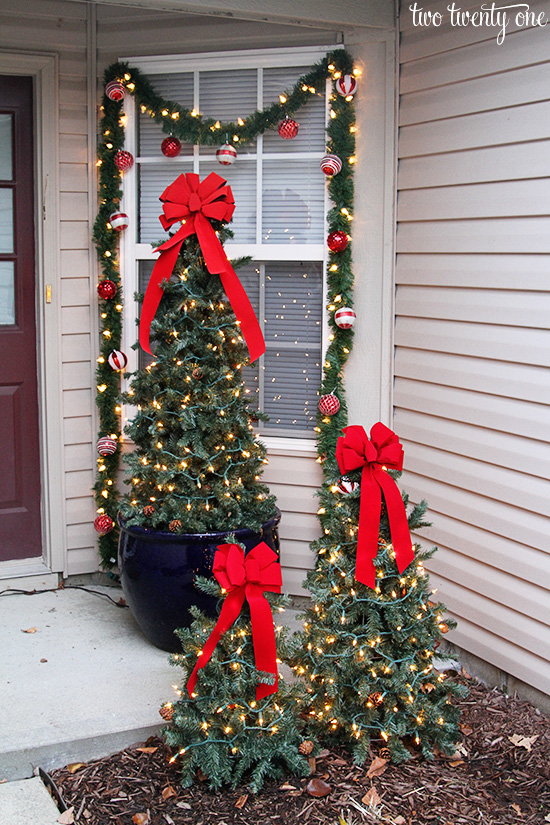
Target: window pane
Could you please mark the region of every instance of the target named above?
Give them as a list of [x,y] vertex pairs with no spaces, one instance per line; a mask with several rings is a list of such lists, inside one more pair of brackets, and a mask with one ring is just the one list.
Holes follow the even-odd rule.
[[[192,110],[194,103],[194,81],[192,72],[176,74],[164,74],[152,76],[152,85],[156,92],[163,97],[173,101]],[[147,156],[164,157],[161,150],[161,144],[166,135],[161,126],[154,121],[150,116],[139,112],[139,156]],[[177,159],[193,154],[192,144],[182,144],[182,150]]]
[[13,193],[12,189],[0,189],[0,253],[12,253],[14,249],[13,240]]
[[168,185],[172,183],[181,173],[191,172],[193,168],[191,161],[168,166],[154,164],[140,165],[139,172],[139,202],[140,206],[139,239],[140,243],[148,243],[168,240],[168,235],[162,227],[158,216],[162,214],[162,204],[159,198]]
[[[213,72],[201,72],[199,76],[199,108],[202,115],[226,122],[235,122],[239,117],[244,118],[257,109],[257,69],[248,70],[233,70]],[[233,143],[233,135],[224,133],[218,131],[219,141],[218,145],[225,143]],[[255,140],[252,144],[237,146],[239,154],[255,151]],[[201,155],[215,153],[217,145],[211,147],[201,146],[200,151]]]
[[234,235],[233,242],[238,243],[255,243],[256,236],[256,160],[236,161],[233,166],[223,166],[214,160],[200,160],[200,176],[201,180],[213,171],[225,179],[231,188],[236,207],[230,227]]
[[[319,160],[325,147],[325,125],[326,113],[325,94],[313,96],[299,111],[294,118],[299,124],[298,135],[293,139],[285,140],[280,137],[276,129],[270,130],[264,133],[264,152],[321,152]],[[297,80],[308,71],[307,67],[265,69],[263,75],[263,102],[264,108],[273,102],[278,102],[282,90],[291,91]]]
[[315,423],[318,399],[318,390],[321,374],[319,352],[296,351],[296,349],[268,348],[264,357],[265,369],[264,410],[270,417],[270,421],[262,428],[264,432],[295,437],[310,436]]
[[16,323],[15,312],[14,268],[14,261],[0,261],[0,325],[12,325]]
[[0,114],[0,180],[11,180],[13,176],[12,165],[12,114]]
[[263,204],[262,243],[322,243],[324,232],[324,213],[325,181],[317,160],[282,160],[265,160],[263,166],[263,185],[262,200]]
[[303,264],[293,263],[266,263],[265,289],[266,341],[268,345],[286,346],[320,352],[321,342],[322,291],[323,271],[321,262]]

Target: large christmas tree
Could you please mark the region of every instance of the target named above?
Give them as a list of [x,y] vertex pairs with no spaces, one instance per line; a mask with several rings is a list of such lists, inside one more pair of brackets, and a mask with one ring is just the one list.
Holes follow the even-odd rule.
[[[342,476],[346,456],[338,450],[340,467],[333,456],[326,459],[325,473],[327,478],[320,492],[320,519],[324,535],[312,545],[317,554],[316,568],[309,572],[305,583],[312,595],[312,602],[305,614],[304,631],[297,637],[292,658],[294,671],[307,682],[310,727],[322,740],[339,742],[353,751],[357,763],[362,763],[372,751],[373,744],[398,763],[411,755],[408,746],[418,747],[426,757],[432,756],[434,746],[450,754],[459,738],[457,710],[451,698],[462,694],[462,688],[435,670],[433,660],[440,638],[454,622],[443,619],[444,605],[436,601],[423,564],[437,549],[426,552],[406,544],[405,533],[425,526],[426,502],[414,506],[406,518],[408,495],[400,495],[393,481],[401,474],[384,465],[384,448],[390,443],[398,460],[392,465],[400,468],[397,436],[379,423],[367,438],[362,427],[347,427],[346,439],[355,439],[351,471]],[[358,545],[358,532],[374,544],[367,554]],[[400,560],[396,539],[405,545],[405,555]],[[395,508],[403,513],[400,526],[394,517]],[[380,478],[382,491],[375,489]]]
[[[212,274],[205,261],[204,227],[201,241],[195,232],[170,248],[174,262],[157,288],[163,292],[159,307],[151,324],[150,339],[155,360],[133,375],[131,388],[123,397],[125,402],[137,408],[137,413],[126,429],[136,449],[125,457],[131,476],[131,491],[125,498],[120,509],[128,523],[185,533],[220,531],[247,528],[257,531],[275,512],[275,500],[260,481],[266,450],[254,435],[254,424],[259,414],[249,407],[244,389],[242,370],[249,358],[240,325],[225,294],[220,274]],[[201,216],[210,234],[206,240],[219,246],[218,261],[227,262],[220,244],[232,235],[224,221]],[[226,181],[213,174],[199,185],[197,176],[180,176],[161,198],[166,201],[172,192],[188,187],[187,177],[198,190],[196,210],[203,183],[210,180],[217,185]],[[185,220],[177,221],[180,233]],[[166,227],[175,221],[165,220]]]

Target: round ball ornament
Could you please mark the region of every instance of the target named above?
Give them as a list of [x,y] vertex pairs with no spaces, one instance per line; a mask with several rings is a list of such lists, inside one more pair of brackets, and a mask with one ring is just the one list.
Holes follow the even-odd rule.
[[347,476],[342,476],[339,480],[337,487],[338,492],[345,494],[353,493],[359,486],[359,484],[350,480]]
[[237,152],[235,147],[230,144],[226,143],[219,147],[216,151],[216,157],[218,161],[221,165],[227,166],[232,165],[235,161],[237,157]]
[[287,140],[295,138],[297,136],[299,128],[299,124],[293,119],[287,116],[279,122],[278,127],[278,133],[281,138]]
[[336,90],[339,95],[346,98],[350,98],[357,92],[357,80],[354,75],[344,75],[336,80],[335,85]]
[[125,88],[122,83],[118,80],[112,80],[106,84],[105,89],[105,93],[108,98],[113,101],[117,102],[121,100],[125,97],[126,92]]
[[351,328],[354,326],[356,318],[356,313],[349,307],[340,307],[334,314],[334,321],[339,328],[346,330]]
[[161,150],[163,154],[167,157],[172,158],[178,156],[181,151],[182,146],[180,140],[172,135],[170,135],[164,139],[161,144]]
[[330,233],[327,238],[327,244],[329,248],[332,252],[341,252],[345,250],[349,243],[349,239],[346,233],[339,230],[337,230]]
[[204,377],[204,373],[201,367],[195,367],[192,372],[192,376],[194,379],[199,380],[203,378]]
[[116,371],[121,371],[126,367],[127,363],[127,356],[122,352],[117,350],[113,350],[108,357],[108,362],[112,369]]
[[114,231],[121,232],[127,228],[129,224],[129,219],[127,214],[123,212],[114,212],[110,214],[109,223]]
[[134,160],[133,155],[129,152],[125,150],[118,150],[114,157],[114,161],[115,165],[119,170],[123,171],[127,171],[131,169],[134,164]]
[[104,300],[110,300],[115,297],[117,291],[117,287],[114,281],[108,279],[104,279],[98,284],[97,291],[100,298]]
[[320,168],[327,177],[331,177],[339,173],[342,168],[342,161],[336,154],[326,154],[320,162]]
[[332,392],[331,394],[323,395],[320,399],[318,403],[318,408],[320,412],[324,415],[332,416],[337,413],[340,408],[340,403],[338,398]]
[[146,517],[150,517],[154,514],[155,510],[154,506],[152,505],[145,505],[143,509],[143,513]]
[[111,517],[105,514],[97,517],[94,522],[94,529],[101,535],[105,535],[111,532],[114,527],[114,523]]
[[97,443],[97,451],[100,455],[105,457],[111,455],[115,453],[117,448],[117,444],[116,440],[108,436],[104,436],[99,439]]
[[178,519],[173,519],[169,524],[169,530],[174,533],[179,531],[180,530],[182,525],[180,520]]

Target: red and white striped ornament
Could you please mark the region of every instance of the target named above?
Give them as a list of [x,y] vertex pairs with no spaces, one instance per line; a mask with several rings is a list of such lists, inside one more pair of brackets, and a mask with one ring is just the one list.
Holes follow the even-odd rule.
[[349,329],[353,327],[356,319],[356,313],[349,307],[344,307],[337,309],[334,315],[334,320],[337,326],[342,329]]
[[216,157],[219,163],[225,166],[232,165],[235,161],[237,157],[237,152],[234,146],[230,144],[226,143],[219,147],[216,151]]
[[97,443],[97,449],[98,453],[102,456],[107,456],[111,455],[115,453],[117,448],[117,444],[116,440],[108,436],[104,436],[99,439]]
[[127,171],[131,169],[134,164],[134,160],[133,155],[129,152],[125,150],[118,150],[114,156],[114,160],[115,166],[122,171]]
[[338,174],[342,168],[342,161],[337,155],[333,154],[326,154],[322,159],[320,163],[320,167],[324,174],[328,177]]
[[97,517],[94,522],[94,527],[97,532],[101,535],[105,535],[112,531],[114,527],[114,523],[111,517],[105,514]]
[[347,494],[354,492],[359,486],[359,484],[350,480],[347,476],[342,476],[339,480],[337,487],[338,492],[342,493]]
[[126,92],[125,88],[122,83],[118,80],[112,80],[106,84],[105,89],[105,93],[108,98],[113,101],[117,102],[121,100],[125,97]]
[[180,140],[172,135],[169,135],[162,141],[161,146],[161,150],[163,154],[167,157],[172,158],[178,156],[181,151],[182,145]]
[[126,367],[127,363],[127,357],[122,351],[113,350],[108,357],[108,362],[112,369],[116,371],[121,371]]
[[109,223],[114,231],[121,232],[127,228],[129,224],[129,219],[127,214],[123,212],[114,212],[110,214]]
[[354,75],[343,75],[336,80],[335,87],[338,94],[346,98],[351,97],[357,92],[357,80]]
[[340,408],[340,403],[338,398],[332,393],[321,396],[321,397],[318,403],[318,409],[323,415],[327,415],[331,416],[337,413]]
[[299,128],[299,124],[294,120],[287,115],[284,119],[279,122],[278,127],[278,133],[280,137],[286,140],[295,138],[297,136]]

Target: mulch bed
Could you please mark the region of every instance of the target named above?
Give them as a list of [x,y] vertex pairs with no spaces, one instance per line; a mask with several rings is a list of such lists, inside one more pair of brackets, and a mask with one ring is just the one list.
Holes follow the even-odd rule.
[[137,746],[81,767],[69,766],[52,774],[67,806],[74,806],[75,822],[98,825],[255,825],[307,823],[311,825],[338,825],[340,816],[346,824],[385,823],[396,825],[461,825],[465,823],[501,825],[550,822],[550,719],[527,702],[507,696],[466,676],[460,678],[469,685],[470,694],[462,703],[462,740],[454,757],[426,761],[417,756],[398,766],[382,762],[373,751],[373,762],[358,769],[344,753],[326,750],[315,760],[313,777],[331,787],[325,797],[312,796],[308,790],[309,779],[288,779],[286,783],[269,784],[257,795],[250,794],[246,788],[211,793],[200,779],[189,789],[181,789],[176,764],[168,765],[171,752],[158,738]]

